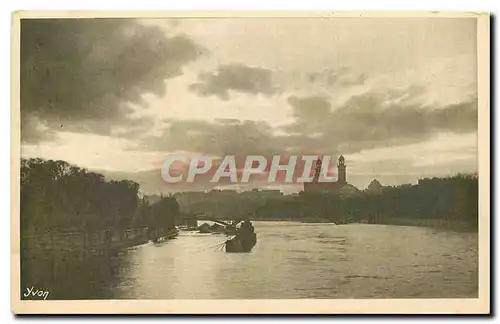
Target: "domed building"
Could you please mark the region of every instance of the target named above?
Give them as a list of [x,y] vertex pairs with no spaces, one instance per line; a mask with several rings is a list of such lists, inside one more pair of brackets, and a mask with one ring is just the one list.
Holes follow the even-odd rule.
[[368,186],[365,191],[369,193],[379,193],[383,191],[384,190],[384,186],[376,179],[373,179]]
[[373,179],[370,183],[367,188],[369,190],[378,190],[382,188],[383,188],[383,187],[380,182],[376,179]]

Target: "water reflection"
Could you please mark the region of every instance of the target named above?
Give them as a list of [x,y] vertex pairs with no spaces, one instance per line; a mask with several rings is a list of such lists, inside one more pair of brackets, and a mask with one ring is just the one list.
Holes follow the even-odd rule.
[[49,299],[114,299],[131,298],[160,299],[249,298],[371,298],[476,297],[478,282],[477,259],[477,233],[438,232],[428,228],[370,225],[356,225],[306,224],[282,222],[255,222],[258,242],[250,254],[229,254],[215,250],[216,246],[226,238],[221,235],[199,234],[184,232],[176,239],[160,244],[147,244],[122,251],[117,254],[92,254],[38,255],[29,259],[24,255],[22,279],[23,290],[32,285],[51,292]]
[[73,251],[65,251],[51,252],[38,250],[27,253],[22,253],[21,266],[21,291],[23,300],[31,297],[25,297],[24,292],[30,287],[37,289],[48,291],[49,295],[47,299],[113,299],[114,293],[108,288],[120,280],[120,270],[129,268],[124,252],[104,253]]

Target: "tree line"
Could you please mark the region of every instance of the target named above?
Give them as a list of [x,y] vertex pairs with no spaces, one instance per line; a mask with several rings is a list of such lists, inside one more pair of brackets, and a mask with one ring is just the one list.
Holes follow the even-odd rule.
[[425,179],[420,180],[416,185],[405,185],[390,187],[385,187],[375,191],[366,190],[350,196],[341,196],[329,193],[310,193],[302,192],[297,196],[284,198],[280,200],[270,201],[257,209],[256,216],[264,219],[269,215],[280,214],[284,216],[288,215],[292,219],[299,219],[326,220],[341,223],[357,222],[378,223],[394,223],[401,222],[418,224],[430,220],[464,224],[471,228],[477,228],[478,218],[478,182],[476,176],[458,175],[453,177]]
[[22,234],[33,233],[68,231],[84,231],[89,232],[103,230],[121,230],[143,226],[148,226],[152,231],[156,228],[171,229],[175,224],[175,218],[179,213],[179,206],[173,196],[162,197],[158,202],[151,204],[145,199],[139,196],[139,184],[130,180],[112,181],[107,181],[104,176],[70,164],[64,161],[47,160],[36,158],[34,159],[21,159],[20,182],[20,226]]
[[426,178],[413,185],[409,184],[382,187],[377,190],[364,190],[348,195],[341,195],[329,192],[301,192],[295,195],[285,195],[280,197],[256,198],[241,193],[231,196],[226,202],[219,199],[200,201],[189,207],[194,212],[210,212],[221,218],[234,218],[248,216],[254,219],[267,220],[289,220],[346,223],[354,222],[388,224],[427,224],[438,223],[459,224],[470,229],[477,229],[478,221],[478,180],[476,175],[469,175],[459,174],[454,176],[438,178]]

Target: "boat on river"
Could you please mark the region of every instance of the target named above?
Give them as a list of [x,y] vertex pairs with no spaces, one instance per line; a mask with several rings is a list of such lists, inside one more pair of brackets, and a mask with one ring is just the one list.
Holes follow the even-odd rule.
[[238,235],[227,241],[226,240],[225,248],[226,252],[231,253],[245,253],[250,252],[255,245],[257,241],[256,235],[254,232],[253,234],[245,237]]
[[[217,246],[220,247],[225,247],[225,252],[232,253],[241,253],[250,252],[257,242],[257,236],[254,230],[254,228],[250,220],[235,220],[225,221],[213,219],[207,219],[215,223],[211,226],[206,223],[202,224],[199,228],[199,233],[223,234],[231,237]],[[240,227],[236,226],[241,223]]]
[[248,219],[242,223],[240,228],[234,227],[235,232],[235,236],[225,242],[225,251],[229,253],[243,253],[250,252],[257,242],[257,237],[252,224]]

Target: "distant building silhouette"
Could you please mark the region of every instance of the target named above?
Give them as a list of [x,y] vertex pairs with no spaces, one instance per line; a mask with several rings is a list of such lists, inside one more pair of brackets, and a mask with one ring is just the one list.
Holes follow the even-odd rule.
[[369,190],[379,190],[383,188],[383,187],[380,182],[377,179],[373,179],[370,183],[367,188]]
[[373,179],[365,190],[365,192],[369,193],[370,194],[379,194],[383,192],[385,188],[377,179]]
[[346,176],[346,167],[345,158],[341,155],[338,159],[337,167],[338,171],[338,178],[336,182],[320,182],[319,180],[322,164],[321,159],[316,160],[314,171],[313,181],[310,183],[304,183],[304,192],[323,192],[338,193],[343,188],[347,186],[353,187],[347,183]]

